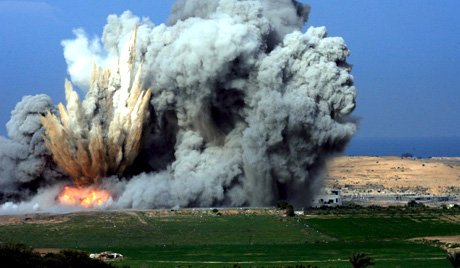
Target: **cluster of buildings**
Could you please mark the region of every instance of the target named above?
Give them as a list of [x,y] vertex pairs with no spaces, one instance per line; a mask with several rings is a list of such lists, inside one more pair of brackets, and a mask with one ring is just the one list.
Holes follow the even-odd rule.
[[451,205],[458,201],[456,196],[451,195],[439,196],[426,195],[408,194],[369,194],[343,195],[340,189],[332,189],[330,190],[325,190],[320,194],[314,197],[312,201],[311,207],[315,208],[324,207],[335,207],[343,205],[343,201],[347,201],[363,205],[374,205],[378,204],[385,205],[397,205],[406,204],[411,201],[419,203],[435,205]]

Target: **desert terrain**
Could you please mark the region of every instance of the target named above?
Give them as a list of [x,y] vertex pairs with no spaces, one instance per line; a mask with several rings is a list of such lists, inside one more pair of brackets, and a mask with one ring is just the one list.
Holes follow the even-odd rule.
[[325,186],[328,189],[340,189],[345,199],[354,197],[356,199],[367,197],[371,197],[376,199],[385,197],[389,200],[407,201],[407,197],[417,198],[417,200],[432,200],[432,197],[439,201],[455,201],[460,194],[460,158],[431,158],[423,159],[392,157],[348,156],[341,156],[330,161],[328,165]]

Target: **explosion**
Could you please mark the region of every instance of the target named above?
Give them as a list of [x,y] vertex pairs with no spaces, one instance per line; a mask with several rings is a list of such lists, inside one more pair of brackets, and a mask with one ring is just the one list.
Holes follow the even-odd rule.
[[[109,69],[104,70],[94,64],[90,87],[82,104],[79,100],[78,93],[74,90],[72,84],[66,80],[65,86],[66,92],[67,108],[60,102],[58,106],[60,118],[50,112],[41,118],[41,122],[45,130],[45,144],[50,151],[55,162],[67,175],[71,176],[77,188],[66,186],[57,199],[61,204],[72,205],[80,205],[86,208],[104,205],[110,197],[109,191],[92,188],[101,184],[101,179],[111,175],[122,176],[127,167],[131,165],[137,156],[140,147],[143,125],[148,113],[148,105],[151,95],[150,89],[143,91],[140,79],[141,67],[139,67],[133,80],[132,73],[135,61],[135,46],[137,29],[134,29],[132,44],[129,48],[129,57],[127,61],[121,63],[129,66],[124,69],[117,65],[114,72]],[[127,73],[120,75],[120,69]]]
[[100,207],[108,204],[108,203],[111,198],[110,193],[107,191],[98,189],[90,188],[77,188],[66,186],[62,192],[58,195],[57,199],[61,204],[73,206],[81,206],[85,208]]
[[80,102],[78,95],[68,80],[65,84],[67,108],[61,102],[58,106],[60,118],[50,112],[40,119],[46,132],[45,143],[50,151],[55,162],[67,175],[71,176],[77,186],[99,185],[101,179],[110,175],[122,176],[127,167],[131,165],[137,156],[140,147],[143,125],[148,113],[148,105],[151,95],[150,89],[143,91],[140,79],[141,68],[139,68],[132,82],[132,71],[134,66],[136,29],[134,31],[133,44],[129,50],[129,61],[124,63],[128,65],[126,75],[121,76],[119,65],[114,73],[108,69],[103,70],[94,64],[91,81],[91,85],[84,101]]
[[[321,184],[321,177],[327,160],[343,150],[358,128],[351,114],[355,107],[356,91],[347,58],[350,53],[342,37],[328,37],[325,27],[311,27],[302,32],[309,15],[310,7],[293,0],[177,0],[167,24],[155,25],[146,18],[140,19],[128,11],[119,16],[110,15],[101,38],[89,39],[82,29],[75,30],[75,39],[62,41],[70,80],[65,84],[67,105],[59,104],[56,109],[47,95],[28,96],[18,103],[7,126],[9,139],[0,137],[0,202],[19,202],[18,208],[53,208],[58,194],[60,202],[87,206],[86,196],[95,205],[111,200],[104,208],[117,209],[131,208],[140,209],[182,207],[249,206],[269,206],[282,199],[296,206],[307,206]],[[98,197],[90,191],[104,188],[114,198]],[[57,193],[71,177],[77,189],[68,188],[61,194]],[[88,92],[82,103],[73,85]],[[95,62],[92,74],[87,69]]]

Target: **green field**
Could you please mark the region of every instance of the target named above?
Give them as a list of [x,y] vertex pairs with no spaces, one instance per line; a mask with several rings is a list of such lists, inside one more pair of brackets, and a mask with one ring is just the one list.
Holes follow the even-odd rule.
[[460,235],[460,210],[387,208],[383,209],[360,209],[311,210],[305,216],[285,217],[278,213],[255,213],[243,210],[234,215],[219,215],[208,210],[191,213],[171,212],[167,214],[147,211],[103,212],[90,212],[59,215],[37,215],[14,222],[2,221],[0,227],[0,242],[24,243],[37,248],[59,248],[80,249],[88,252],[113,251],[121,253],[127,258],[123,261],[114,263],[118,266],[145,267],[232,267],[236,264],[242,267],[287,267],[301,264],[322,267],[351,267],[348,258],[353,252],[362,251],[373,257],[376,263],[375,267],[449,267],[445,250],[432,243],[410,242],[409,238],[429,236]]

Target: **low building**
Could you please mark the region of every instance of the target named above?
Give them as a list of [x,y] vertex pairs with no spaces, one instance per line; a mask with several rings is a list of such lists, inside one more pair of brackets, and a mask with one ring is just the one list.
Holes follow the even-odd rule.
[[313,199],[312,204],[311,206],[317,208],[324,206],[336,207],[337,206],[342,206],[342,198],[341,191],[339,190],[333,189],[335,190],[331,190],[329,194],[319,194]]

